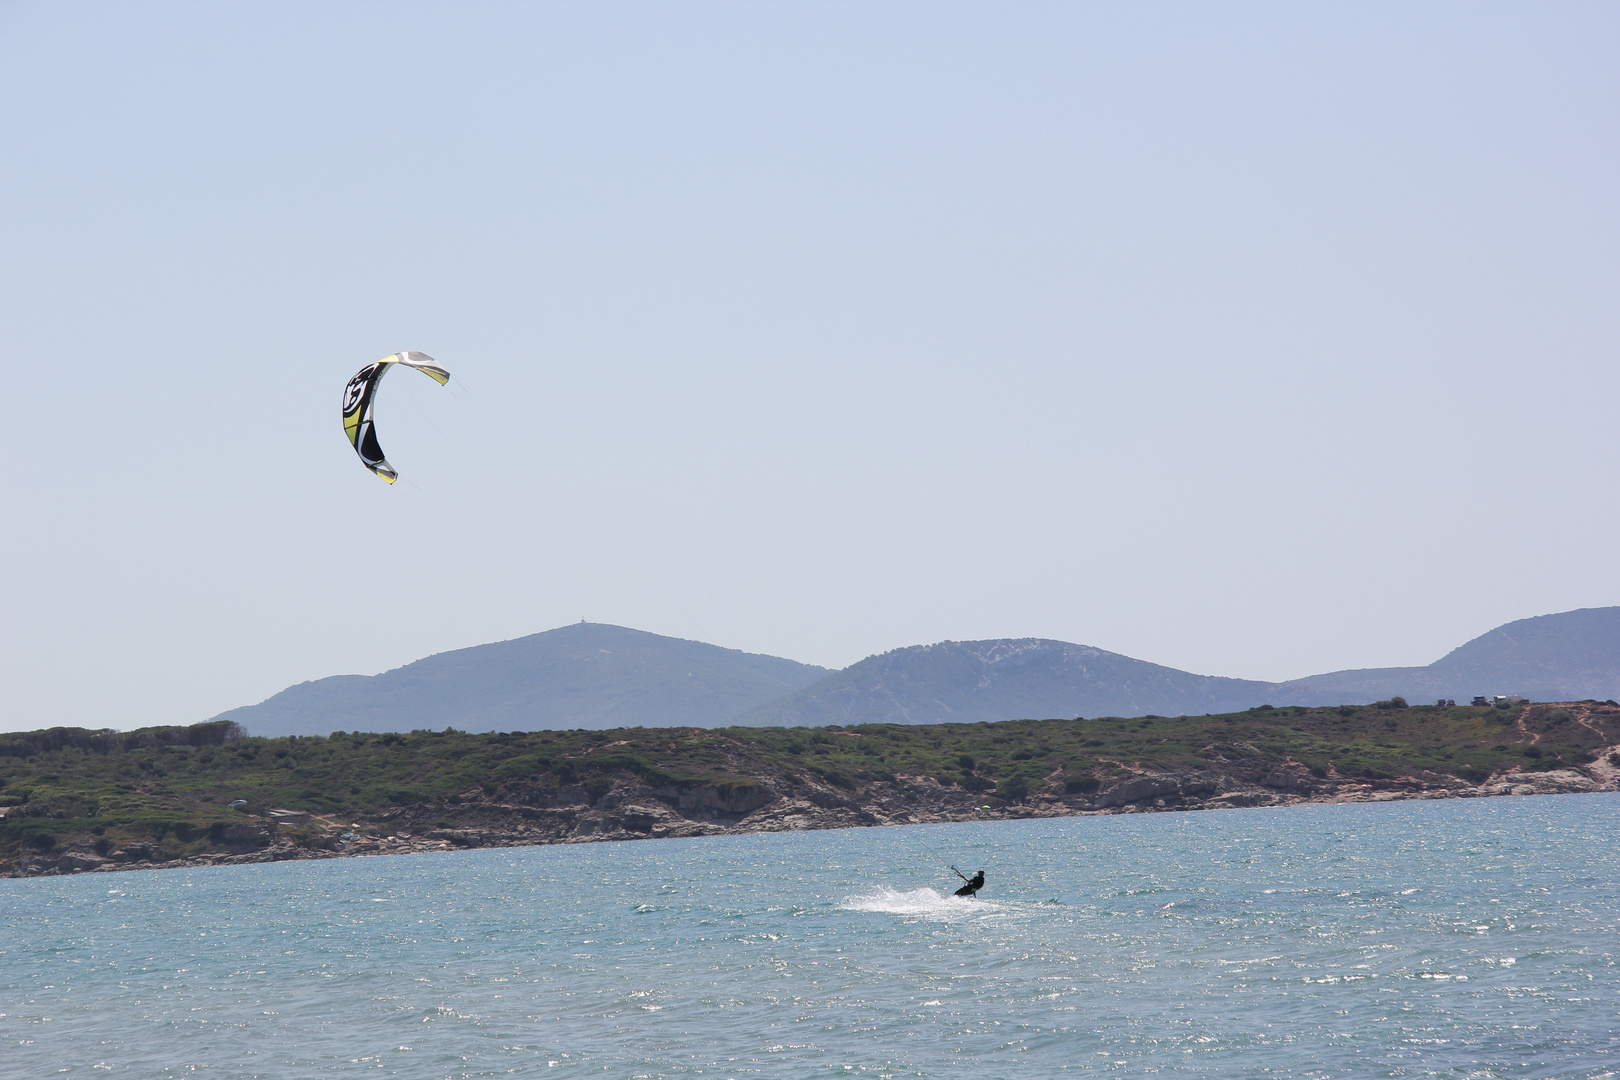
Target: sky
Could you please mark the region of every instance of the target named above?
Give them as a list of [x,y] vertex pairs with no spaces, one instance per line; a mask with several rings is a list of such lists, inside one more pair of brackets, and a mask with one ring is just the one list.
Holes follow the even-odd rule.
[[[1510,619],[1620,602],[1620,440],[1613,414],[1620,383],[1620,5],[1591,3],[355,3],[0,3],[0,696],[0,730],[193,723],[311,678],[388,670],[424,656],[590,619],[838,668],[907,644],[1029,635],[1077,642],[1203,674],[1278,680],[1349,667],[1421,664]],[[342,386],[363,364],[405,348],[429,353],[453,373],[448,387],[396,370],[379,392],[376,431],[402,480],[390,487],[362,467],[340,430]]]

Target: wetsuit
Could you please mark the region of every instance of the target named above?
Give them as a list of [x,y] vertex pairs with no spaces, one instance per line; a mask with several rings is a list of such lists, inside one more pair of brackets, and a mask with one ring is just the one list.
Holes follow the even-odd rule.
[[983,870],[977,872],[972,879],[966,879],[966,884],[953,894],[959,897],[972,897],[983,886],[985,881]]

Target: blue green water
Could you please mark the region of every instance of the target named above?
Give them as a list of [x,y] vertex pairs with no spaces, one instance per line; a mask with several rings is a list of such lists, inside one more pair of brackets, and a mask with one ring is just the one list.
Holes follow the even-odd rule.
[[[566,846],[0,881],[0,1076],[270,1077],[1007,1077],[1180,1075],[1194,1077],[1620,1077],[1620,917],[1619,794],[1119,816]],[[989,872],[980,900],[955,900],[948,863]]]

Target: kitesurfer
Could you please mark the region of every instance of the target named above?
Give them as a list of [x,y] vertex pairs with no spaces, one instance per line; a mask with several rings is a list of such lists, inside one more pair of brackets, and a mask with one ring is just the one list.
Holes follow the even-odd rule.
[[971,879],[952,866],[952,868],[965,883],[964,886],[955,891],[954,895],[960,897],[973,897],[979,889],[983,887],[985,880],[984,870],[980,869]]

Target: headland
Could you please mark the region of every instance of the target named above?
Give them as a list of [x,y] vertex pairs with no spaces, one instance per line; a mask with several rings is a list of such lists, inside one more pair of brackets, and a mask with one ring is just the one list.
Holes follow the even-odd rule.
[[1620,704],[1599,701],[1410,706],[1399,698],[1364,706],[1270,708],[1203,716],[1022,720],[993,723],[795,728],[637,728],[602,731],[335,733],[325,737],[251,738],[228,722],[121,732],[57,729],[0,736],[0,876],[31,876],[516,846],[911,824],[1429,799],[1615,791],[1620,765]]

